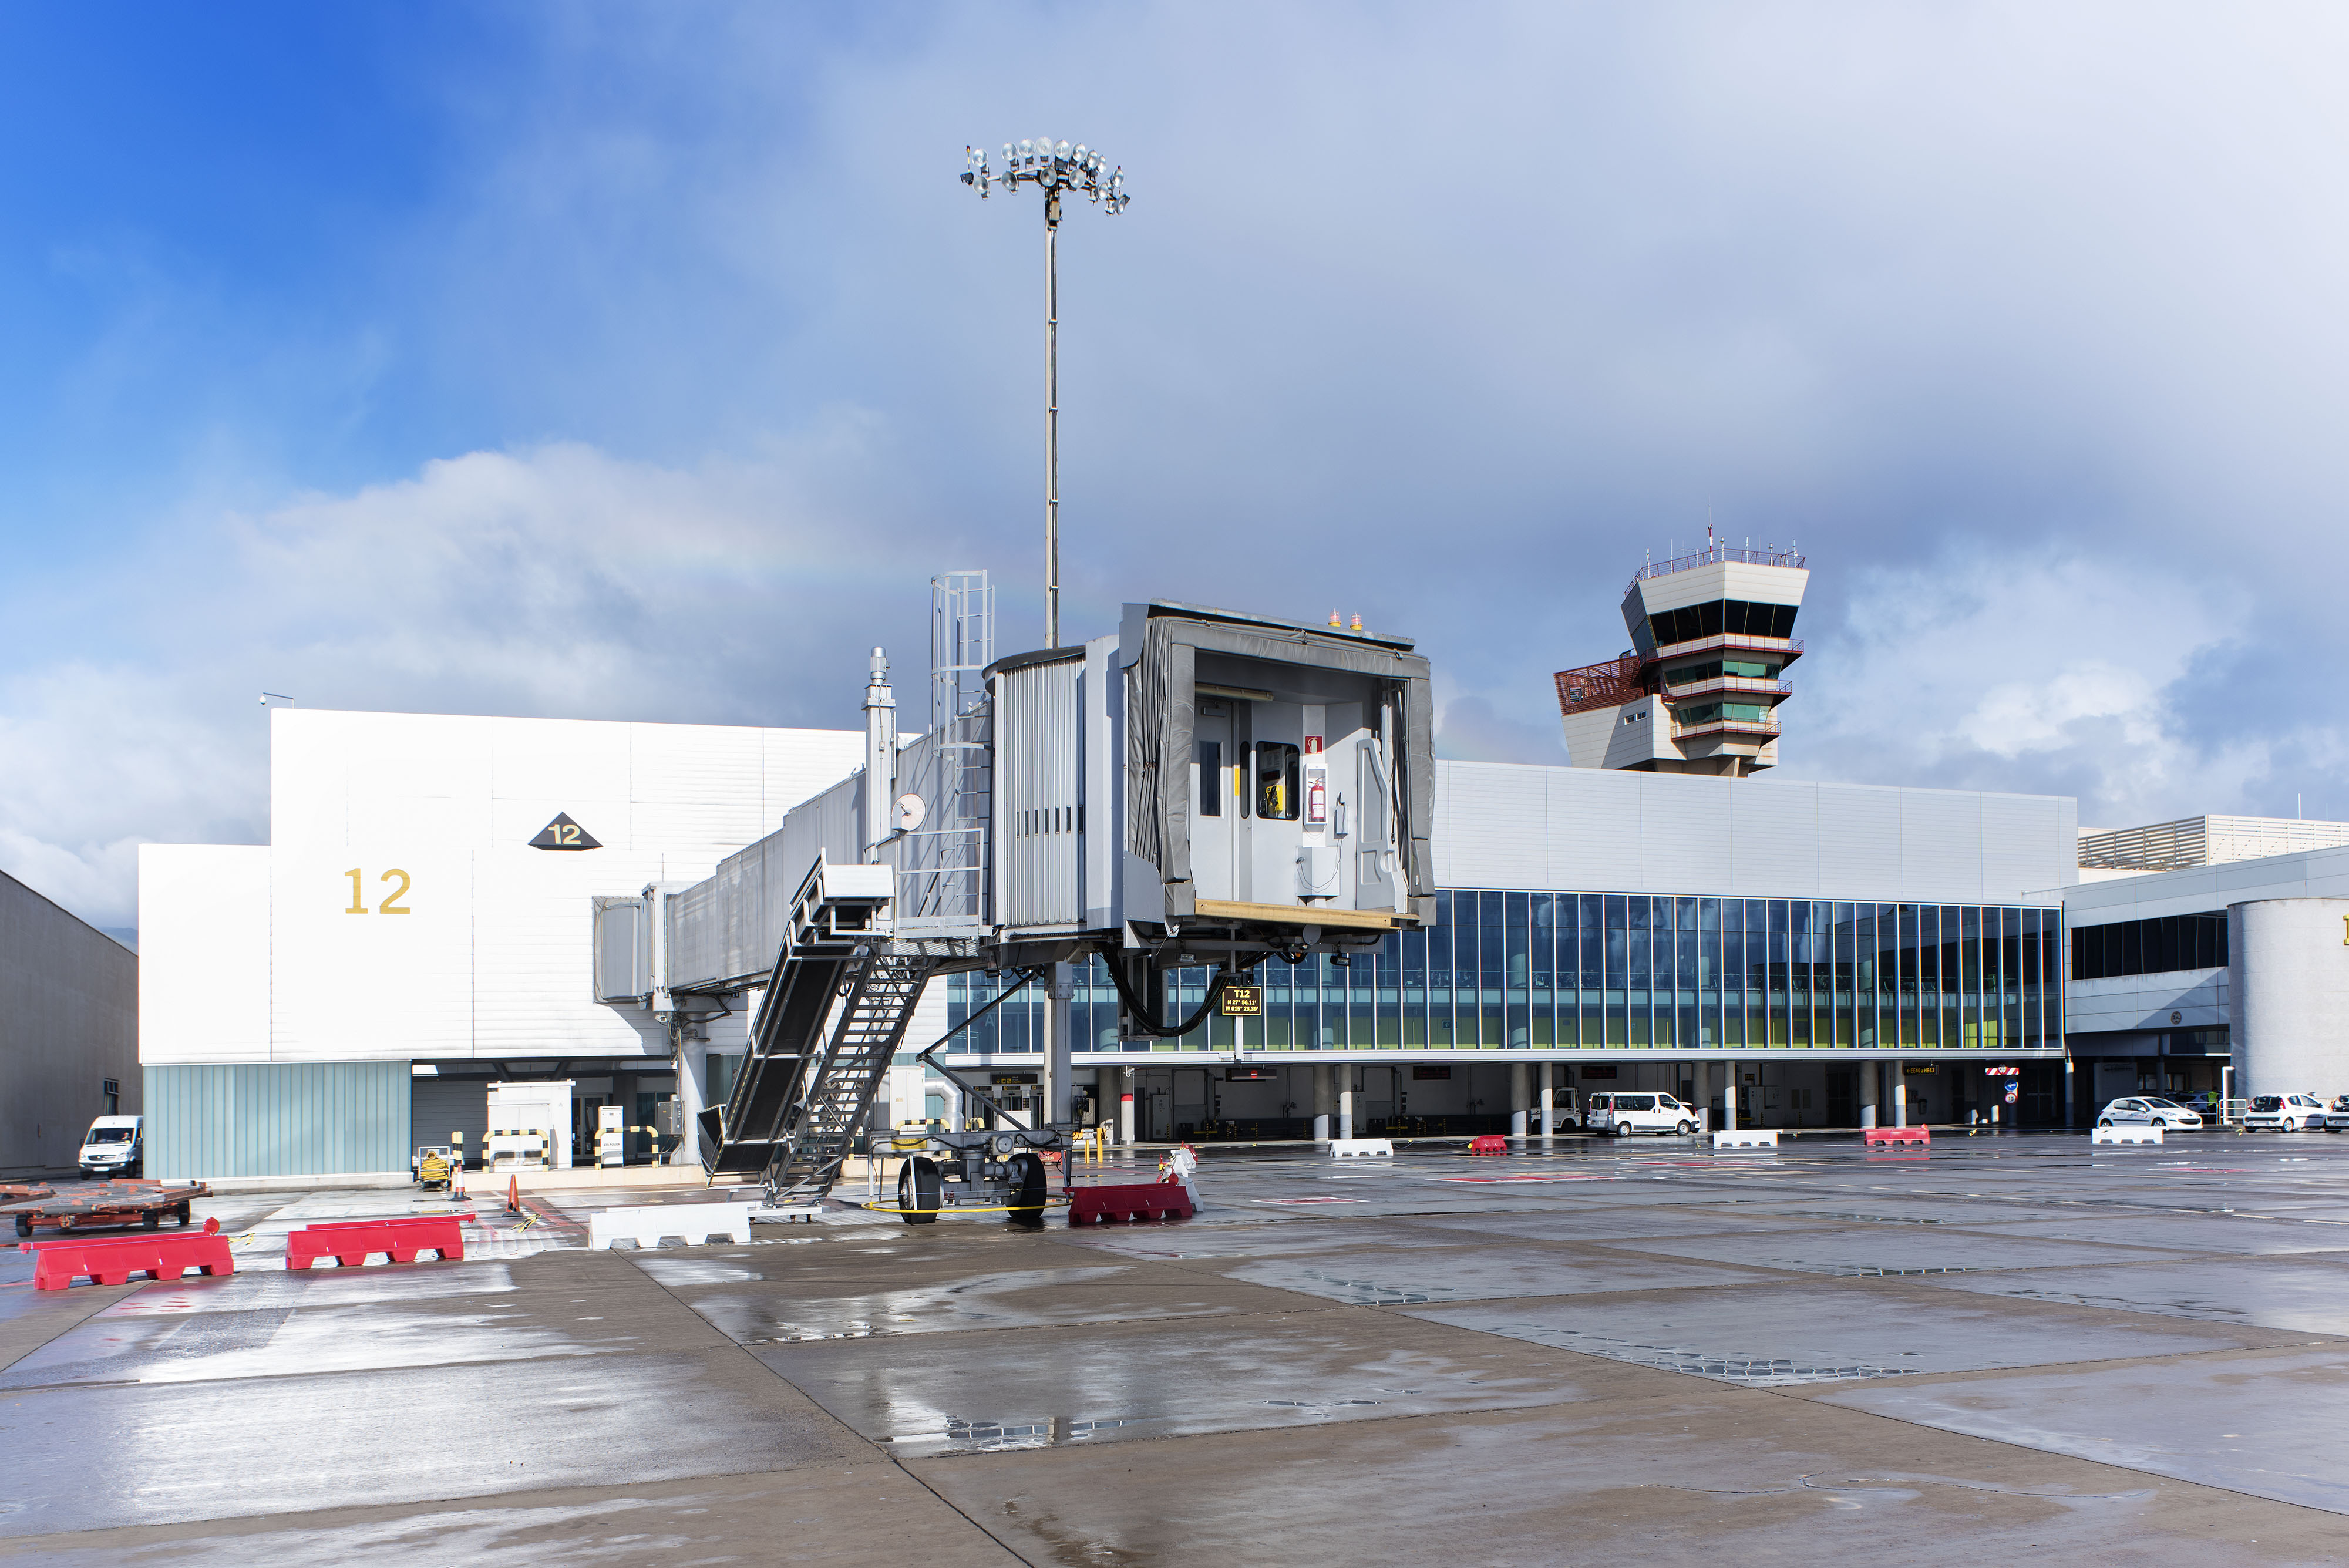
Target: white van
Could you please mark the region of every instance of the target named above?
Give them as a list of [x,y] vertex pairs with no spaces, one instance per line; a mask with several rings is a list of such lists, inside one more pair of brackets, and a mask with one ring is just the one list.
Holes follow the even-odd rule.
[[84,1178],[109,1178],[141,1175],[143,1161],[143,1116],[99,1116],[90,1126],[78,1154],[78,1166]]
[[1607,1093],[1588,1096],[1586,1125],[1588,1130],[1620,1137],[1641,1132],[1688,1135],[1695,1132],[1702,1118],[1697,1111],[1677,1101],[1671,1095],[1658,1093]]

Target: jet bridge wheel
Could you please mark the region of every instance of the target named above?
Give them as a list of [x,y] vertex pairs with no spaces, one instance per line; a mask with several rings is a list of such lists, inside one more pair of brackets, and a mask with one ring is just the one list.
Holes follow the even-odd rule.
[[1031,1152],[1022,1152],[1012,1157],[1009,1163],[1011,1190],[1007,1199],[1009,1223],[1032,1228],[1042,1226],[1048,1189],[1047,1173],[1041,1159]]
[[937,1165],[927,1158],[916,1156],[906,1158],[901,1168],[898,1182],[898,1205],[906,1224],[936,1224],[941,1199],[941,1180]]

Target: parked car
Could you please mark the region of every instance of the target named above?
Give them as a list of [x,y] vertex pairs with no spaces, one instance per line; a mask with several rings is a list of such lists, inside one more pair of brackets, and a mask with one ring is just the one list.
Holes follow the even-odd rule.
[[78,1158],[80,1172],[87,1179],[137,1176],[143,1172],[143,1116],[116,1115],[97,1117],[86,1135]]
[[2191,1095],[2182,1103],[2208,1121],[2221,1120],[2223,1107],[2222,1098],[2216,1090],[2204,1090]]
[[2325,1126],[2329,1116],[2323,1103],[2313,1095],[2296,1094],[2286,1096],[2263,1095],[2251,1097],[2243,1120],[2247,1128],[2292,1131]]
[[2109,1103],[2099,1114],[2096,1125],[2102,1127],[2145,1125],[2164,1128],[2199,1129],[2204,1119],[2196,1112],[2164,1097],[2141,1096],[2121,1098]]
[[1688,1135],[1697,1131],[1701,1114],[1665,1093],[1618,1093],[1589,1096],[1589,1113],[1585,1125],[1591,1130],[1619,1137],[1640,1132]]
[[2349,1129],[2349,1094],[2335,1097],[2324,1119],[2324,1129],[2329,1133],[2335,1133]]

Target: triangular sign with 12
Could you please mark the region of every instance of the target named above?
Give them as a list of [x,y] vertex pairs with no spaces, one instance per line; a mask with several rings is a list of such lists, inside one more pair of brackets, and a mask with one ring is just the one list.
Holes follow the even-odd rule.
[[529,843],[532,847],[554,850],[588,850],[601,847],[600,843],[565,814],[559,814]]

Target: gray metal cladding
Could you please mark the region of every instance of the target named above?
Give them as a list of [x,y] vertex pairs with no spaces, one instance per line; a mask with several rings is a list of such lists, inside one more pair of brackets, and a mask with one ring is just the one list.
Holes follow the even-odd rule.
[[415,1143],[421,1145],[449,1146],[453,1132],[463,1132],[467,1157],[477,1161],[483,1154],[487,1125],[487,1079],[432,1076],[412,1079],[410,1124]]
[[1947,902],[2002,902],[2070,882],[2070,801],[2064,798],[1766,780],[1740,780],[1446,761],[1438,765],[1437,810],[1441,880],[1448,887],[1673,893]]
[[[1832,810],[1819,810],[1817,897],[1832,898],[1878,898],[1909,893],[1904,880],[1903,790],[1885,787],[1847,786],[1837,791]],[[1821,786],[1795,785],[1816,793]]]
[[719,977],[723,962],[716,895],[715,878],[663,898],[667,934],[667,977],[672,988]]
[[649,916],[644,898],[599,896],[593,898],[595,996],[598,1002],[621,1002],[640,999],[650,992]]
[[[160,1065],[143,1068],[147,1175],[168,1179],[353,1174],[407,1170],[412,1151],[410,1134],[411,1077],[407,1061],[355,1063]],[[446,1141],[444,1127],[430,1141]]]
[[1012,927],[1076,924],[1083,919],[1081,886],[1079,691],[1084,663],[1079,648],[1071,658],[999,670],[992,676],[996,715],[995,776],[997,914],[1002,924]]

